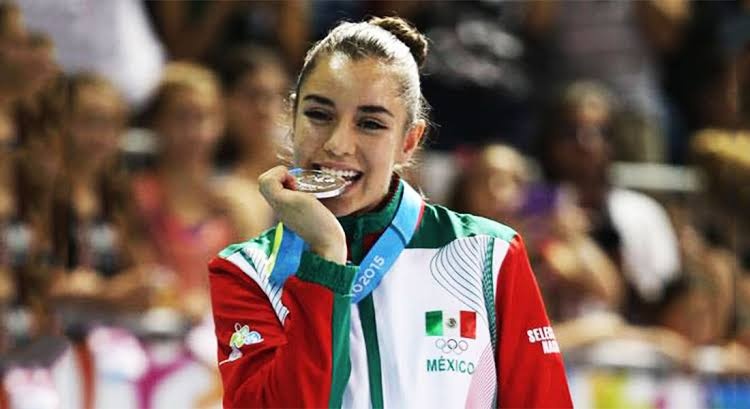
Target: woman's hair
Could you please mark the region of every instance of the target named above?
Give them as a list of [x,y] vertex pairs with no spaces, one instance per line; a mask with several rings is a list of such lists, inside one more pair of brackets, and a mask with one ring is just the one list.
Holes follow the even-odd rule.
[[70,88],[71,98],[71,104],[75,107],[78,103],[79,94],[82,89],[89,87],[97,89],[108,93],[119,98],[118,104],[122,105],[122,109],[126,108],[124,100],[122,100],[119,90],[108,80],[99,74],[84,71],[70,75],[67,80]]
[[[54,198],[64,197],[61,186],[56,183],[51,186],[46,185],[50,180],[44,179],[45,185],[38,185],[34,183],[34,167],[38,166],[34,161],[41,161],[61,167],[65,146],[69,146],[67,131],[68,125],[70,94],[66,79],[61,75],[51,81],[35,96],[33,101],[19,105],[15,117],[17,129],[17,139],[15,165],[16,170],[17,208],[18,216],[23,220],[28,219],[36,205],[40,204],[42,198],[52,188],[55,192]],[[43,153],[34,147],[44,146]],[[34,157],[36,154],[45,156],[41,158]]]
[[279,54],[272,49],[262,46],[254,44],[241,45],[230,50],[220,61],[216,67],[217,73],[223,89],[226,92],[230,92],[245,75],[253,73],[263,67],[271,66],[276,67],[286,74],[286,66]]
[[419,69],[424,63],[428,49],[427,38],[400,17],[376,17],[360,23],[343,22],[330,31],[326,37],[318,42],[308,51],[296,83],[293,99],[293,112],[297,111],[297,98],[305,80],[321,58],[337,53],[345,55],[355,60],[365,58],[373,58],[399,68],[401,88],[401,92],[406,102],[408,118],[407,128],[420,119],[427,120],[428,106],[422,95],[420,87]]
[[176,92],[187,90],[219,99],[221,93],[218,80],[212,71],[202,66],[191,63],[183,62],[174,62],[166,65],[163,71],[162,77],[153,95],[144,111],[144,116],[143,120],[148,126],[153,126],[156,119],[167,104]]

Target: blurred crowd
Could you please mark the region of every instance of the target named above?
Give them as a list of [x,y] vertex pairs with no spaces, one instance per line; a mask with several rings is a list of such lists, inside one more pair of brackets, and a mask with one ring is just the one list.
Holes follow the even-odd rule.
[[[287,102],[293,79],[307,48],[338,20],[397,13],[413,23],[432,40],[422,86],[431,107],[433,125],[417,166],[405,174],[431,201],[505,223],[522,233],[565,359],[582,359],[597,343],[623,340],[646,345],[669,363],[668,368],[750,376],[750,14],[749,1],[700,2],[681,0],[538,2],[392,0],[344,1],[83,1],[4,0],[0,4],[0,360],[5,367],[38,340],[59,337],[80,345],[100,325],[123,326],[140,338],[180,337],[209,319],[206,261],[229,243],[243,241],[272,226],[275,217],[256,189],[257,175],[288,158]],[[622,169],[631,170],[639,183],[617,183]],[[695,175],[689,187],[662,176],[666,168],[678,181]]]

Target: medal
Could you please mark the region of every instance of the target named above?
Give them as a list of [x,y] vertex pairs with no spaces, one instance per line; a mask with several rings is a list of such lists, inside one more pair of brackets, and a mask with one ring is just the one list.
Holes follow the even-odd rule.
[[347,182],[343,178],[320,171],[295,168],[289,171],[295,178],[297,191],[313,194],[317,198],[322,199],[335,197],[341,194],[347,185]]

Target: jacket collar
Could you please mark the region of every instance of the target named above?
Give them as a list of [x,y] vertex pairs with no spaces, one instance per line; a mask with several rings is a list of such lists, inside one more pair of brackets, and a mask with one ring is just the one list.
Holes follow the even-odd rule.
[[358,231],[362,234],[369,234],[383,231],[391,222],[398,208],[403,192],[403,183],[398,175],[394,175],[388,194],[380,205],[373,211],[365,214],[344,216],[337,218],[348,236],[354,231]]

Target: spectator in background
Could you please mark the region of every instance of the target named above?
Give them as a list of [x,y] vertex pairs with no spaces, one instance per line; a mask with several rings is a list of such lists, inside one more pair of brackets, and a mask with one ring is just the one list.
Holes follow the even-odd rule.
[[5,221],[3,235],[8,265],[14,273],[17,288],[16,305],[19,310],[29,312],[30,321],[20,323],[24,328],[16,335],[29,338],[56,333],[58,329],[51,319],[51,306],[49,302],[49,292],[52,281],[65,269],[56,244],[62,241],[63,230],[60,215],[55,212],[66,196],[66,192],[61,182],[64,174],[64,149],[67,139],[65,124],[66,112],[66,89],[64,81],[55,80],[42,87],[35,95],[19,108],[16,119],[18,133],[15,153],[13,186],[15,190],[15,201],[12,212]]
[[526,239],[532,264],[552,320],[558,322],[577,318],[591,312],[604,310],[618,313],[622,289],[621,276],[616,266],[588,234],[589,224],[585,214],[571,199],[569,194],[560,191],[554,192],[532,185],[531,175],[525,158],[513,148],[503,145],[488,145],[467,162],[468,166],[459,176],[453,192],[453,207],[459,211],[477,214],[515,227]]
[[409,13],[418,26],[423,26],[428,36],[433,39],[433,49],[425,64],[425,80],[423,86],[425,98],[431,102],[433,120],[440,125],[436,130],[437,136],[431,145],[432,149],[450,150],[463,146],[477,146],[490,141],[503,141],[521,149],[527,149],[532,129],[530,100],[532,85],[525,66],[525,59],[529,50],[520,35],[522,5],[511,2],[483,1],[463,1],[447,2],[426,2],[422,7],[415,7],[412,2],[406,2],[399,8]]
[[127,114],[126,104],[120,93],[109,81],[95,74],[81,73],[66,78],[69,114],[66,126],[70,139],[65,150],[65,173],[60,185],[64,186],[67,193],[56,212],[62,232],[55,246],[69,273],[59,277],[52,290],[61,303],[73,299],[103,302],[106,306],[115,308],[144,306],[149,297],[131,297],[143,288],[144,278],[134,270],[120,274],[136,264],[132,228],[136,223],[129,201],[128,182],[118,160],[118,147]]
[[282,137],[284,116],[284,101],[289,88],[289,77],[279,56],[272,50],[258,46],[246,46],[229,51],[218,70],[224,92],[224,103],[227,121],[227,131],[218,151],[219,166],[229,171],[220,181],[218,189],[227,201],[239,234],[243,237],[256,236],[271,225],[274,216],[271,208],[259,193],[257,179],[264,171],[279,164],[279,142]]
[[[741,63],[748,60],[748,46],[750,42],[750,3],[741,1],[723,1],[719,2],[694,2],[690,5],[694,11],[685,30],[684,39],[666,61],[664,80],[665,89],[673,100],[675,111],[680,115],[682,131],[674,141],[672,154],[675,161],[682,163],[690,159],[689,142],[695,132],[709,128],[734,129],[744,121],[750,121],[749,103],[739,104],[742,94],[738,95],[738,85],[746,83],[750,67]],[[744,105],[744,117],[740,111]]]
[[575,193],[578,205],[587,213],[593,237],[618,265],[623,274],[627,289],[625,300],[625,315],[629,321],[639,324],[652,324],[657,314],[653,310],[664,295],[665,288],[679,277],[680,263],[676,236],[665,210],[654,200],[643,194],[610,186],[608,176],[611,153],[608,138],[612,106],[612,95],[598,83],[578,82],[568,86],[549,109],[541,126],[541,133],[538,139],[541,164],[548,183],[559,186],[569,186]]
[[293,67],[301,64],[310,34],[309,23],[309,1],[278,1],[270,2],[227,0],[193,1],[157,1],[145,3],[151,13],[156,26],[167,48],[171,58],[205,63],[217,59],[225,49],[252,41],[279,48],[285,60]]
[[740,283],[740,267],[738,257],[723,243],[725,239],[709,229],[701,228],[703,224],[693,210],[687,208],[671,210],[677,230],[684,273],[684,278],[672,285],[667,293],[671,293],[660,312],[660,321],[666,326],[688,338],[697,345],[721,344],[729,337],[733,316],[732,308],[736,305],[735,298],[742,292],[741,287],[736,288],[739,292],[735,294],[735,282]]
[[692,121],[688,125],[697,132],[692,136],[688,151],[693,162],[703,173],[706,190],[699,203],[705,208],[702,217],[685,218],[680,232],[692,285],[691,300],[686,300],[696,311],[694,320],[675,320],[683,331],[689,331],[700,342],[710,342],[731,336],[747,343],[750,306],[747,301],[747,271],[750,228],[747,212],[750,200],[750,74],[750,6],[747,2],[696,5],[703,14],[696,16],[690,38],[699,41],[697,45],[686,44],[676,63],[682,62],[688,69],[678,72],[672,82],[682,93],[684,106]]
[[546,91],[579,78],[592,78],[605,84],[621,97],[622,110],[617,113],[617,132],[611,134],[618,159],[640,161],[662,161],[666,159],[667,148],[665,134],[669,125],[667,107],[660,86],[660,58],[675,49],[680,43],[682,32],[691,12],[690,4],[683,0],[672,1],[650,0],[646,1],[584,1],[570,2],[548,1],[527,3],[526,32],[538,53],[535,57],[542,59],[532,63],[531,67],[543,68],[532,72],[538,86],[537,95],[544,102]]
[[[27,32],[21,10],[11,2],[0,2],[0,314],[0,352],[12,347],[16,339],[40,335],[50,323],[49,310],[46,304],[46,293],[49,277],[57,266],[52,253],[51,238],[53,234],[52,217],[47,211],[51,210],[58,173],[59,136],[54,129],[63,113],[56,101],[62,90],[51,83],[57,71],[51,52],[51,44],[44,36]],[[15,311],[12,318],[8,311]]]
[[166,269],[161,279],[167,283],[161,302],[180,309],[197,319],[209,310],[208,285],[205,269],[206,260],[222,248],[223,244],[236,239],[234,229],[226,212],[226,207],[218,197],[211,182],[214,147],[223,130],[222,102],[219,84],[212,72],[200,66],[179,62],[166,65],[162,80],[147,111],[147,121],[156,134],[159,142],[159,156],[154,169],[134,176],[132,183],[134,205],[141,219],[149,246],[143,260],[159,264]]
[[14,148],[17,142],[16,128],[13,116],[13,107],[16,95],[13,82],[9,80],[11,76],[16,75],[19,65],[13,57],[14,52],[19,43],[23,43],[26,34],[17,8],[7,3],[0,3],[0,71],[0,118],[0,294],[0,354],[4,353],[10,347],[11,341],[7,331],[5,319],[6,313],[15,297],[16,289],[7,241],[7,226],[14,214],[16,202],[14,187]]
[[26,54],[28,33],[26,31],[18,8],[9,3],[0,3],[0,219],[4,224],[8,218],[12,216],[15,205],[15,195],[13,191],[13,151],[17,141],[17,129],[14,116],[14,112],[19,98],[23,93],[21,89],[22,83],[19,78],[26,67],[21,57]]
[[158,81],[164,58],[161,45],[151,28],[141,0],[99,1],[61,1],[25,0],[19,3],[25,15],[30,28],[48,34],[53,40],[57,48],[59,62],[66,73],[89,71],[105,76],[117,86],[130,104],[138,106],[145,102]]
[[14,104],[31,99],[50,79],[54,78],[58,70],[54,58],[54,49],[48,36],[28,31],[21,10],[13,3],[3,1],[0,5],[0,107],[7,114]]

